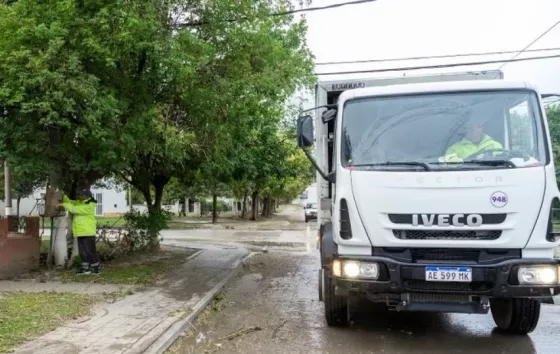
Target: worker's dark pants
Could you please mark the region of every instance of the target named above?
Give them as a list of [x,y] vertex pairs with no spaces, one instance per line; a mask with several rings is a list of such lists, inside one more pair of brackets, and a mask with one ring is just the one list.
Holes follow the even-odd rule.
[[96,250],[96,236],[83,236],[81,237],[77,237],[78,243],[78,248],[83,268],[86,268],[99,266],[100,260]]

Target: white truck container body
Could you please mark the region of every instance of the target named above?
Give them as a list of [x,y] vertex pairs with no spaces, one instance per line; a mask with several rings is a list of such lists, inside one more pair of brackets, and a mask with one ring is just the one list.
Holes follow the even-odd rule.
[[[329,325],[346,325],[354,312],[354,299],[359,296],[384,304],[391,310],[486,313],[491,310],[497,326],[507,332],[525,334],[533,331],[538,322],[541,302],[560,293],[560,268],[553,252],[560,242],[552,226],[552,203],[559,198],[546,115],[539,92],[528,83],[503,81],[500,71],[363,81],[320,83],[317,87],[317,107],[329,105],[320,109],[315,120],[316,163],[319,204],[318,227],[321,262],[319,294],[325,305],[325,317]],[[304,148],[313,145],[313,117],[304,115],[298,122],[298,145]]]

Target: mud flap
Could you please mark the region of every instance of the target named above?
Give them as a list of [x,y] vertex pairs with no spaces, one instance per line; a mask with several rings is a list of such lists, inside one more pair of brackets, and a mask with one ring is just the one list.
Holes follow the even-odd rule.
[[334,255],[337,251],[337,246],[334,242],[332,226],[331,222],[321,225],[320,230],[320,243],[321,265],[321,269],[328,269]]

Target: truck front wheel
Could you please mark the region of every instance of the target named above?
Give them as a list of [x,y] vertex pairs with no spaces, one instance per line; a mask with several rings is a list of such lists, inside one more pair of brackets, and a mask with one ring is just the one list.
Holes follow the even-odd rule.
[[501,298],[499,299],[491,299],[490,301],[492,316],[497,327],[506,332],[514,334],[527,334],[532,332],[536,327],[538,323],[540,315],[541,303],[537,300],[525,298],[519,298],[505,299]]
[[335,287],[330,277],[323,271],[323,277],[324,281],[323,284],[324,298],[323,298],[325,309],[325,318],[328,325],[339,327],[348,325],[349,320],[348,303],[348,298],[343,296],[335,296]]

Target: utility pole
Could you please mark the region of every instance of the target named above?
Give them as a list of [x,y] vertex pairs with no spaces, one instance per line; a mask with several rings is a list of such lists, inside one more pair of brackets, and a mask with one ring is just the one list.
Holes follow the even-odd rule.
[[131,212],[133,211],[132,200],[132,196],[131,192],[132,192],[131,186],[132,185],[128,184],[128,191],[129,207]]
[[6,159],[4,162],[4,171],[5,187],[4,185],[5,191],[5,216],[9,216],[12,215],[12,202],[11,175],[11,167],[8,161]]

